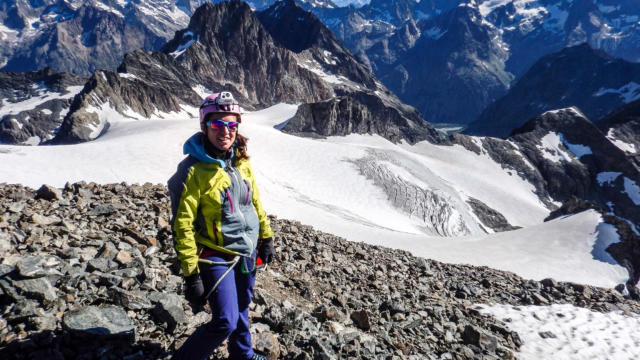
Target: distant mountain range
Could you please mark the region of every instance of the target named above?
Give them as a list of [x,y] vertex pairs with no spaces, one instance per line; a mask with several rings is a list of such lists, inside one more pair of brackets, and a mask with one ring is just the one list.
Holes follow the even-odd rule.
[[[253,12],[245,2],[233,1],[214,5],[207,3],[197,9],[186,28],[181,30],[157,52],[138,50],[126,54],[117,71],[97,70],[88,80],[80,92],[76,91],[63,117],[52,109],[40,109],[48,104],[9,98],[16,110],[3,118],[0,136],[5,142],[37,144],[43,142],[60,143],[79,142],[93,140],[109,129],[111,114],[118,113],[132,119],[170,116],[171,112],[188,112],[195,117],[202,97],[216,90],[230,90],[247,109],[261,108],[283,102],[302,103],[301,112],[282,127],[283,131],[329,136],[352,133],[377,133],[395,142],[404,141],[414,142],[423,140],[440,141],[444,137],[421,118],[415,109],[402,103],[377,80],[367,67],[357,60],[314,15],[303,10],[292,0],[280,2],[261,12]],[[37,109],[40,118],[50,116],[51,125],[36,132],[30,125],[30,114]],[[11,84],[25,75],[5,72],[7,92],[11,92]],[[336,104],[330,117],[317,115],[326,112],[325,105]],[[37,73],[27,73],[31,77],[40,79]]]
[[[640,3],[633,0],[421,0],[374,0],[367,4],[354,1],[355,6],[339,7],[337,2],[326,0],[297,0],[301,7],[314,13],[357,56],[368,66],[383,83],[403,101],[416,107],[428,122],[466,124],[475,121],[486,107],[506,94],[513,84],[540,58],[569,46],[585,43],[614,57],[633,62],[640,61]],[[203,0],[143,0],[132,2],[57,0],[28,1],[20,0],[14,3],[3,2],[0,6],[0,61],[6,71],[34,71],[49,66],[59,71],[88,76],[98,69],[115,70],[126,53],[138,49],[159,50],[164,42],[173,38],[174,32],[186,27],[190,17]],[[273,0],[247,1],[251,8],[265,10]]]
[[634,62],[640,61],[640,3],[632,0],[615,1],[607,0],[508,0],[464,1],[434,0],[428,1],[400,0],[391,2],[375,0],[361,8],[327,9],[312,9],[345,43],[353,51],[370,65],[378,77],[404,101],[417,107],[429,122],[469,123],[475,120],[486,106],[506,93],[515,80],[522,76],[539,58],[567,47],[585,43],[612,56]]

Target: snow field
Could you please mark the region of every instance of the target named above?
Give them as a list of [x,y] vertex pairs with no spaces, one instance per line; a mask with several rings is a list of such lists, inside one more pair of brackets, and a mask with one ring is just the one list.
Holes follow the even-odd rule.
[[480,304],[476,306],[482,313],[492,315],[501,320],[505,321],[509,329],[518,333],[524,343],[517,355],[520,360],[552,359],[577,360],[607,359],[614,360],[634,360],[640,358],[640,332],[632,330],[640,328],[640,314],[624,314],[620,312],[602,313],[596,312],[566,304],[562,304],[547,306],[533,306],[489,305]]

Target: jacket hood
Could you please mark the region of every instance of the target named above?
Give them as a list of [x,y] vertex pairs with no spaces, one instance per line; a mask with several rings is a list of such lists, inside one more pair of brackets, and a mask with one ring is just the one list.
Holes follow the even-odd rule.
[[192,136],[187,140],[183,146],[183,154],[190,155],[202,162],[209,163],[218,163],[221,167],[225,168],[225,163],[223,160],[214,158],[208,155],[204,147],[204,135],[201,131]]

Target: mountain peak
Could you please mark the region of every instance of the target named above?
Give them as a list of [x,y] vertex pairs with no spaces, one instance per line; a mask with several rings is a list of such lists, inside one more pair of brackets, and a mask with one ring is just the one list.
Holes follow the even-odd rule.
[[[276,2],[269,8],[259,13],[258,16],[263,24],[276,40],[289,49],[295,52],[300,52],[314,46],[323,46],[329,42],[340,42],[327,27],[313,14],[305,10],[297,4],[295,0],[281,0]],[[285,22],[279,21],[281,19],[289,19]]]

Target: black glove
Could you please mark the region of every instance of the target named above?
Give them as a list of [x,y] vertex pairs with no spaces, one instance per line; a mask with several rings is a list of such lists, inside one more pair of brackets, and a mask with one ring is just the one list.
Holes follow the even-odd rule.
[[196,308],[201,308],[204,303],[205,299],[203,298],[204,294],[204,288],[202,280],[200,274],[196,273],[185,278],[185,298],[188,300],[195,312]]
[[273,243],[273,238],[269,237],[269,238],[260,239],[258,243],[258,255],[262,260],[266,264],[270,263],[274,260],[275,250]]

